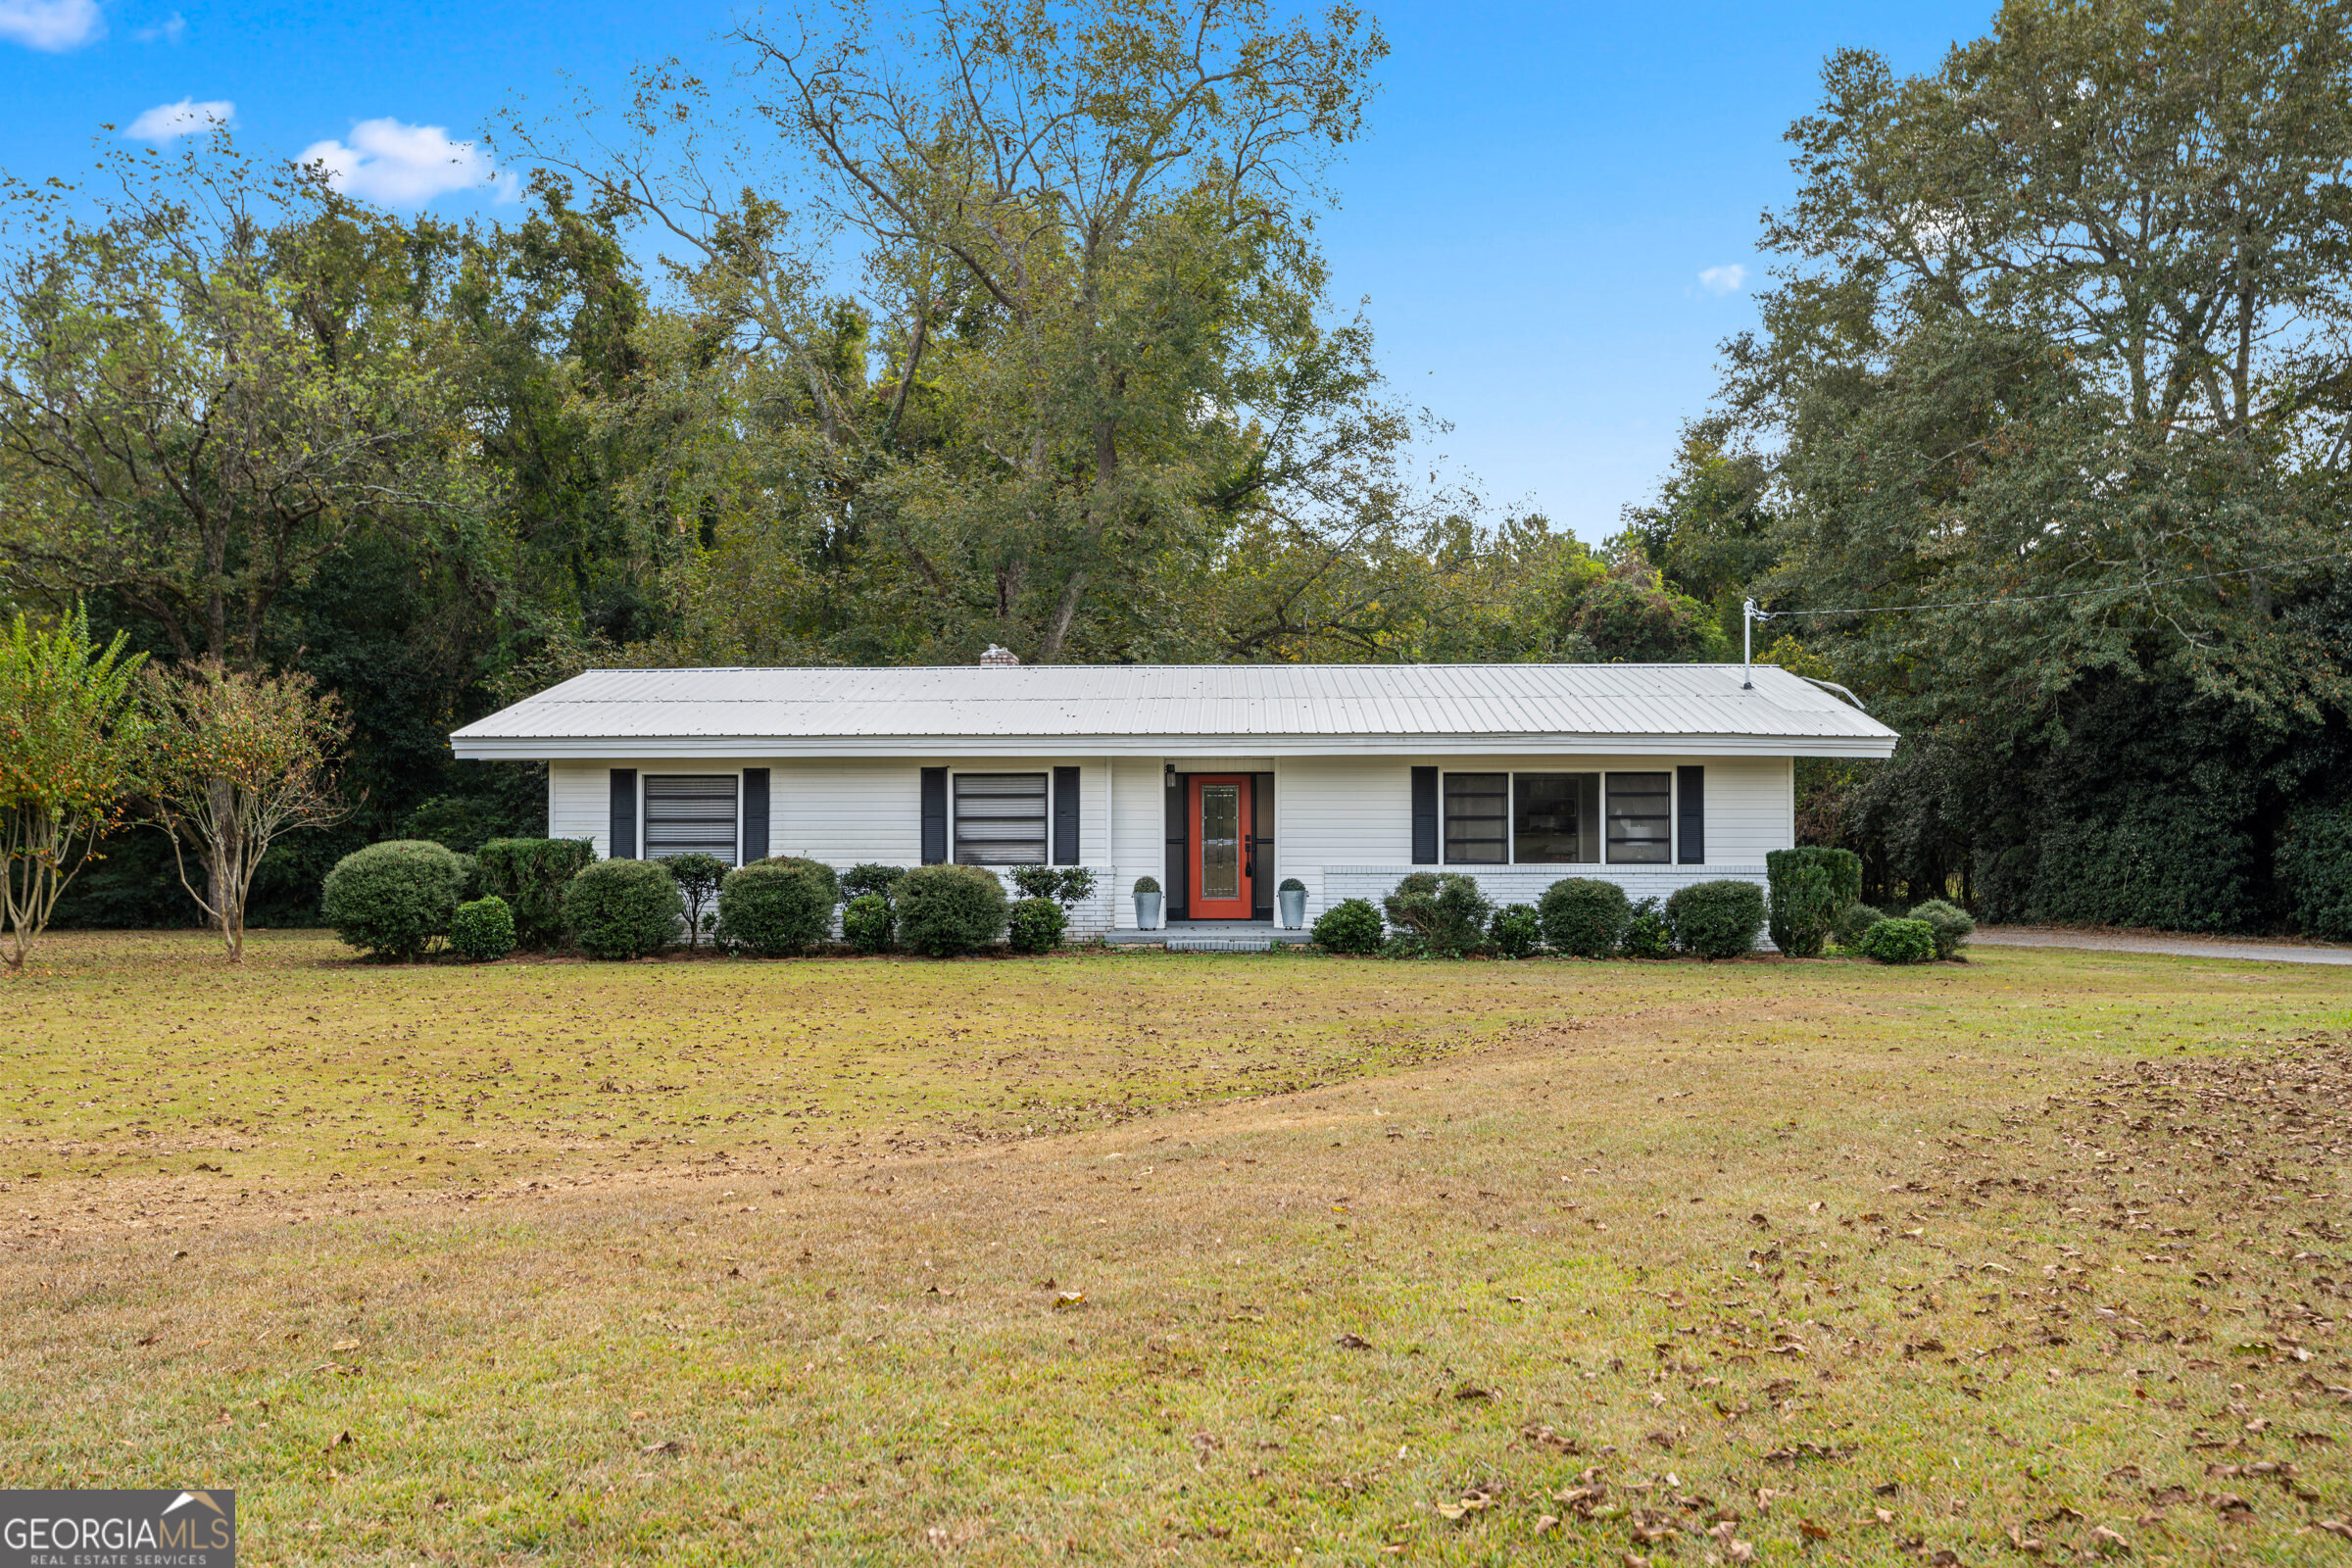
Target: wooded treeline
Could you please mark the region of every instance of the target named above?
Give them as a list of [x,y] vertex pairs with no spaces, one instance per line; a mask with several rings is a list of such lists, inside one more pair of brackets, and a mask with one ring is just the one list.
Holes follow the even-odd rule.
[[[1821,108],[1792,128],[1799,194],[1764,225],[1781,270],[1660,491],[1602,551],[1439,483],[1424,464],[1441,427],[1383,382],[1369,321],[1335,303],[1314,228],[1387,46],[1352,7],[1284,22],[1253,3],[963,0],[901,38],[854,8],[742,30],[727,83],[650,67],[630,102],[509,118],[497,151],[530,177],[525,216],[496,226],[395,217],[230,145],[225,133],[179,155],[119,151],[84,188],[13,182],[0,309],[0,563],[12,607],[53,616],[76,605],[158,662],[303,672],[339,697],[353,733],[351,818],[273,849],[256,891],[255,923],[306,917],[324,868],[357,844],[400,833],[460,848],[543,825],[543,780],[526,768],[451,761],[449,728],[589,664],[968,662],[993,642],[1033,661],[1736,659],[1742,597],[1799,615],[1768,623],[1774,658],[1849,686],[1908,738],[1891,765],[1806,769],[1804,834],[1860,851],[1879,899],[1961,892],[1984,913],[2243,929],[2288,919],[2296,895],[2273,873],[2286,824],[2337,809],[2352,582],[2337,560],[2352,381],[2347,15],[2338,4],[2012,5],[1932,75],[1901,80],[1866,52],[1832,58]],[[130,833],[70,891],[60,922],[148,924],[189,918],[161,835]]]

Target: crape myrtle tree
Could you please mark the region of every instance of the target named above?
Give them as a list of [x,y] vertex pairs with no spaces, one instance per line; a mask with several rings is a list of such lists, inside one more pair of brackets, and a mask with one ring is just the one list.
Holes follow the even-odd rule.
[[102,650],[90,637],[86,613],[78,606],[51,627],[35,627],[20,612],[0,634],[0,915],[5,917],[6,947],[0,953],[11,974],[20,973],[72,877],[96,854],[96,845],[122,818],[125,799],[137,786],[149,743],[148,725],[136,698],[136,678],[145,656],[126,652],[127,635],[118,632]]
[[[1902,78],[1867,50],[1830,58],[1822,106],[1791,128],[1798,195],[1765,221],[1764,248],[1788,258],[1759,300],[1762,329],[1731,344],[1725,436],[1732,456],[1767,466],[1773,564],[1749,585],[1772,608],[1924,607],[1912,613],[1807,616],[1786,623],[1907,736],[1902,758],[1833,813],[1904,846],[1873,866],[1874,892],[1905,880],[1922,897],[1992,864],[2026,909],[2059,877],[2097,877],[2132,857],[2048,816],[2058,752],[2120,703],[2150,724],[2236,734],[2231,750],[2256,764],[2289,732],[2321,730],[2347,695],[2341,621],[2323,611],[2340,564],[2352,406],[2352,58],[2347,7],[2326,0],[2102,0],[2095,5],[2018,0],[1933,72]],[[2260,877],[2259,802],[2247,799],[2220,848]],[[2145,833],[2213,845],[2212,823],[2157,822]],[[2260,899],[2242,888],[2228,921],[2252,919]]]

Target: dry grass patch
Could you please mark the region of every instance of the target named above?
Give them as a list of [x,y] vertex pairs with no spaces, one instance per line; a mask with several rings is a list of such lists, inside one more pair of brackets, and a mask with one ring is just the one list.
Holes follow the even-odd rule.
[[2352,1372],[2340,1335],[2352,1169],[2352,977],[2321,969],[2017,951],[1917,972],[1843,965],[1455,965],[1126,955],[1033,963],[538,964],[384,970],[335,961],[330,944],[280,939],[242,976],[218,969],[193,938],[59,942],[51,972],[0,995],[6,1067],[5,1484],[237,1485],[253,1562],[1238,1561],[2344,1561]]

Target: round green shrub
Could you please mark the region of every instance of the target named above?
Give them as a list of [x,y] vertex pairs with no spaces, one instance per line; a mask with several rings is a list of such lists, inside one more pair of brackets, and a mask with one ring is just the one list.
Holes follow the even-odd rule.
[[1306,886],[1301,880],[1296,877],[1285,877],[1278,886],[1278,892],[1285,893],[1302,893],[1307,891]]
[[729,872],[720,884],[717,903],[720,928],[728,940],[765,957],[799,954],[829,936],[838,883],[830,867],[806,859],[779,858],[756,862]]
[[1887,918],[1871,925],[1862,935],[1858,949],[1863,955],[1881,963],[1905,964],[1933,961],[1936,955],[1934,929],[1927,921],[1904,918]]
[[509,955],[515,946],[516,932],[512,910],[504,900],[494,895],[459,906],[452,916],[448,937],[451,950],[469,962],[493,962]]
[[1674,950],[1673,927],[1656,898],[1646,898],[1630,906],[1627,919],[1619,938],[1618,953],[1620,956],[1642,959],[1663,959],[1671,956]]
[[2278,836],[2274,866],[2284,908],[2295,929],[2307,937],[2333,941],[2352,940],[2352,805],[2309,803],[2289,810]]
[[596,860],[593,841],[585,839],[494,839],[483,844],[476,853],[482,870],[484,891],[506,900],[516,922],[518,948],[540,952],[561,942],[565,934],[562,901],[575,873]]
[[1722,879],[1689,885],[1675,892],[1667,901],[1664,913],[1679,948],[1715,961],[1748,955],[1768,919],[1763,890],[1753,882],[1736,879]]
[[1556,952],[1586,958],[1606,958],[1617,951],[1632,911],[1625,890],[1613,882],[1588,878],[1569,878],[1553,883],[1541,897],[1538,913],[1544,942]]
[[1887,918],[1884,912],[1869,905],[1856,903],[1847,906],[1839,914],[1834,928],[1834,937],[1838,947],[1850,952],[1857,951],[1864,934],[1870,927]]
[[1059,903],[1052,897],[1029,897],[1011,906],[1008,919],[1008,944],[1015,951],[1026,954],[1044,954],[1061,946],[1066,928],[1066,914]]
[[1315,943],[1331,953],[1362,956],[1380,952],[1386,932],[1381,914],[1367,900],[1348,899],[1326,910],[1314,921],[1310,933]]
[[895,918],[891,906],[880,892],[865,892],[852,898],[842,910],[842,928],[844,939],[858,952],[870,955],[885,952],[892,946],[895,930]]
[[589,957],[612,960],[633,958],[657,953],[676,939],[683,916],[683,903],[675,880],[660,863],[636,859],[607,859],[583,867],[566,890],[564,906],[573,944]]
[[1929,900],[1915,906],[1909,912],[1910,919],[1927,923],[1934,933],[1936,957],[1940,960],[1952,958],[1975,933],[1976,924],[1972,916],[1954,905],[1942,900]]
[[1453,872],[1417,872],[1406,875],[1385,901],[1386,917],[1392,929],[1412,934],[1430,956],[1452,958],[1477,951],[1483,944],[1493,907],[1473,876]]
[[1861,884],[1861,858],[1848,850],[1812,847],[1768,852],[1766,858],[1770,890],[1768,922],[1773,943],[1786,956],[1820,957],[1839,912],[1858,898]]
[[1157,894],[1162,891],[1160,883],[1153,876],[1147,875],[1137,878],[1132,889],[1133,893],[1140,895]]
[[1004,933],[1007,919],[1007,902],[1004,885],[988,870],[976,866],[943,863],[914,868],[899,883],[896,898],[900,942],[905,948],[927,956],[953,957],[992,944]]
[[438,843],[421,840],[394,840],[368,846],[343,858],[329,872],[322,886],[322,906],[326,921],[343,941],[379,960],[388,961],[416,958],[448,932],[456,910],[465,873],[460,858]]
[[1534,953],[1539,944],[1542,932],[1540,915],[1535,907],[1524,904],[1511,904],[1496,910],[1489,927],[1488,944],[1500,956],[1509,959],[1525,958]]

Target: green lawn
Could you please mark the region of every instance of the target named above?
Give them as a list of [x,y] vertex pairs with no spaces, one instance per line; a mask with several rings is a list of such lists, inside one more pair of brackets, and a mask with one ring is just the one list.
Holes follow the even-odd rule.
[[314,937],[261,938],[239,973],[197,937],[58,938],[35,973],[0,990],[6,1290],[0,1485],[234,1485],[251,1562],[1528,1561],[2060,1560],[2352,1562],[2347,1420],[2352,975],[2325,968],[1989,949],[1966,965],[1471,963],[1124,954],[944,964],[890,960],[366,967]]

